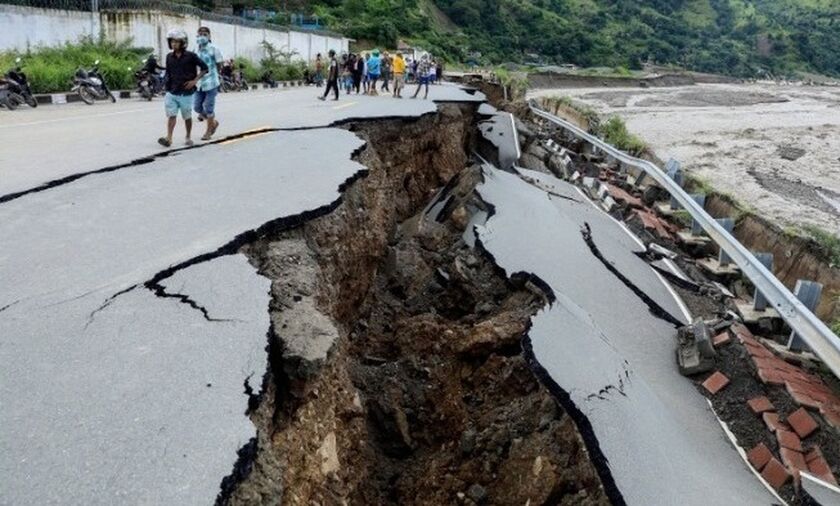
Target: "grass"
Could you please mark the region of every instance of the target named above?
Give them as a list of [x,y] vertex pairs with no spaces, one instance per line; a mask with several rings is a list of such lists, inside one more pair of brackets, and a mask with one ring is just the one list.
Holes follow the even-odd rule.
[[600,121],[600,118],[596,110],[591,107],[575,101],[570,96],[550,96],[542,99],[544,105],[550,109],[553,113],[557,113],[561,107],[565,107],[574,111],[580,115],[585,120],[589,126],[590,130],[596,129]]
[[840,266],[840,237],[833,233],[812,225],[806,225],[802,227],[804,232],[815,241],[818,246],[826,255],[832,266]]
[[100,60],[99,67],[109,87],[113,89],[124,89],[134,87],[134,71],[142,66],[142,61],[153,49],[132,47],[130,41],[122,43],[113,43],[105,41],[98,41],[91,38],[82,38],[78,43],[52,47],[42,47],[22,53],[6,52],[0,54],[0,69],[4,70],[13,67],[16,56],[22,58],[22,67],[28,78],[35,93],[45,93],[69,91],[74,73],[78,67],[91,68],[96,60]]
[[509,90],[509,95],[508,99],[512,101],[518,98],[524,97],[527,91],[528,85],[527,75],[519,72],[512,72],[503,67],[498,67],[493,71],[502,85]]
[[[79,42],[55,47],[41,47],[21,53],[11,52],[0,53],[0,69],[5,70],[13,67],[16,58],[21,56],[23,68],[35,93],[69,92],[74,73],[78,67],[90,68],[96,60],[100,60],[99,67],[103,74],[107,84],[112,90],[131,89],[135,86],[134,72],[141,68],[146,57],[152,52],[152,48],[143,48],[133,47],[130,41],[119,43],[95,40],[91,38],[82,38]],[[299,60],[293,60],[294,53],[286,53],[266,43],[264,49],[266,56],[258,65],[244,58],[237,58],[236,63],[242,65],[246,79],[250,82],[259,82],[265,70],[271,68],[274,79],[280,81],[301,79],[307,64]]]
[[835,335],[840,336],[840,319],[838,319],[833,322],[830,326],[830,327],[832,331]]
[[635,156],[640,156],[646,151],[647,145],[637,136],[629,132],[623,119],[617,116],[612,116],[598,126],[598,135],[610,144]]

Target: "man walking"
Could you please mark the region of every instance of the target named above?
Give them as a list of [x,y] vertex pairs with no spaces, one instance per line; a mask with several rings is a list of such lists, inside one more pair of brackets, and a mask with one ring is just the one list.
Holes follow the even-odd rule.
[[402,98],[401,92],[405,84],[405,77],[406,63],[401,52],[398,52],[393,60],[392,67],[394,82],[393,96],[396,98]]
[[392,72],[393,60],[388,52],[384,52],[381,61],[381,76],[383,83],[380,91],[386,91],[390,92],[390,81],[392,76]]
[[412,98],[416,100],[421,88],[425,86],[424,100],[428,98],[429,87],[431,72],[431,65],[429,61],[429,55],[424,53],[418,65],[416,73],[418,81],[417,87],[415,93]]
[[197,56],[207,65],[208,71],[199,81],[198,89],[194,96],[194,109],[198,116],[199,121],[207,120],[207,128],[201,139],[206,141],[211,139],[220,124],[215,116],[215,103],[220,85],[220,71],[223,60],[222,54],[210,40],[210,29],[206,27],[199,27],[197,40],[198,46]]
[[208,67],[196,54],[187,50],[188,36],[183,30],[172,30],[167,35],[168,46],[171,50],[166,59],[166,75],[164,84],[166,91],[164,103],[167,120],[167,135],[158,139],[159,144],[165,147],[170,147],[179,111],[185,123],[186,134],[185,145],[190,146],[194,145],[191,137],[192,121],[191,117],[194,93],[200,78],[207,73]]
[[381,59],[378,49],[374,49],[367,63],[368,79],[367,93],[372,96],[378,96],[377,83],[380,77],[381,71]]
[[334,96],[333,100],[335,101],[339,100],[339,89],[338,84],[339,72],[338,63],[335,57],[335,51],[331,49],[328,53],[330,60],[328,70],[326,89],[324,95],[317,97],[323,102],[329,94],[332,89],[334,92]]

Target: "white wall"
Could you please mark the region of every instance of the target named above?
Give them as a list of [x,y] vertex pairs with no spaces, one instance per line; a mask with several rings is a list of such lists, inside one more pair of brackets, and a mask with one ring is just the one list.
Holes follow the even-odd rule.
[[167,52],[166,33],[173,28],[183,28],[191,38],[191,47],[194,47],[194,39],[198,26],[205,25],[211,29],[213,42],[219,47],[225,58],[242,57],[257,61],[265,55],[261,44],[265,39],[279,49],[297,51],[296,59],[312,60],[318,52],[325,55],[327,50],[334,49],[338,52],[349,51],[349,39],[330,37],[314,32],[271,30],[204,20],[192,15],[184,15],[154,11],[111,11],[94,14],[86,12],[34,8],[0,4],[0,51],[23,51],[40,46],[53,46],[76,41],[83,36],[99,35],[100,30],[109,41],[121,41],[132,39],[135,46],[152,48],[161,57]]

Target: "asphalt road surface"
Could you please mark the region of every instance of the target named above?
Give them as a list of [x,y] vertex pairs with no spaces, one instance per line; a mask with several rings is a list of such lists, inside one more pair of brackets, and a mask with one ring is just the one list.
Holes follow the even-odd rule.
[[[327,210],[339,200],[342,185],[366,169],[350,157],[364,142],[348,130],[328,127],[350,119],[378,117],[415,117],[436,110],[434,101],[351,96],[336,103],[315,101],[316,89],[310,88],[225,95],[219,100],[220,137],[232,136],[221,143],[165,152],[156,142],[163,129],[162,103],[130,100],[112,104],[49,106],[0,115],[0,319],[0,504],[212,504],[222,479],[231,472],[239,450],[256,432],[245,412],[248,402],[243,382],[258,390],[267,366],[268,284],[236,250],[240,235],[269,224]],[[453,86],[434,87],[432,98],[470,102],[484,99]],[[283,129],[240,136],[236,134],[268,128]],[[78,179],[54,183],[75,174]]]

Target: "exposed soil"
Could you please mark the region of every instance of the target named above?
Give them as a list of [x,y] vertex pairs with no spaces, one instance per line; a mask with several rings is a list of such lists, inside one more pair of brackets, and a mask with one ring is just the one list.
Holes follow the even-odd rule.
[[[225,504],[603,504],[609,503],[575,424],[536,377],[522,354],[521,343],[533,314],[546,303],[541,291],[525,282],[510,283],[488,258],[465,244],[462,235],[472,214],[484,205],[472,193],[481,173],[469,167],[467,154],[472,143],[473,108],[447,104],[437,113],[413,122],[399,120],[347,126],[369,142],[356,158],[370,170],[367,176],[351,185],[337,211],[276,237],[266,237],[242,249],[272,282],[270,364],[260,395],[252,397],[251,414],[259,436],[246,450],[218,502]],[[423,212],[427,203],[434,201],[436,189],[446,186],[449,198]]]

